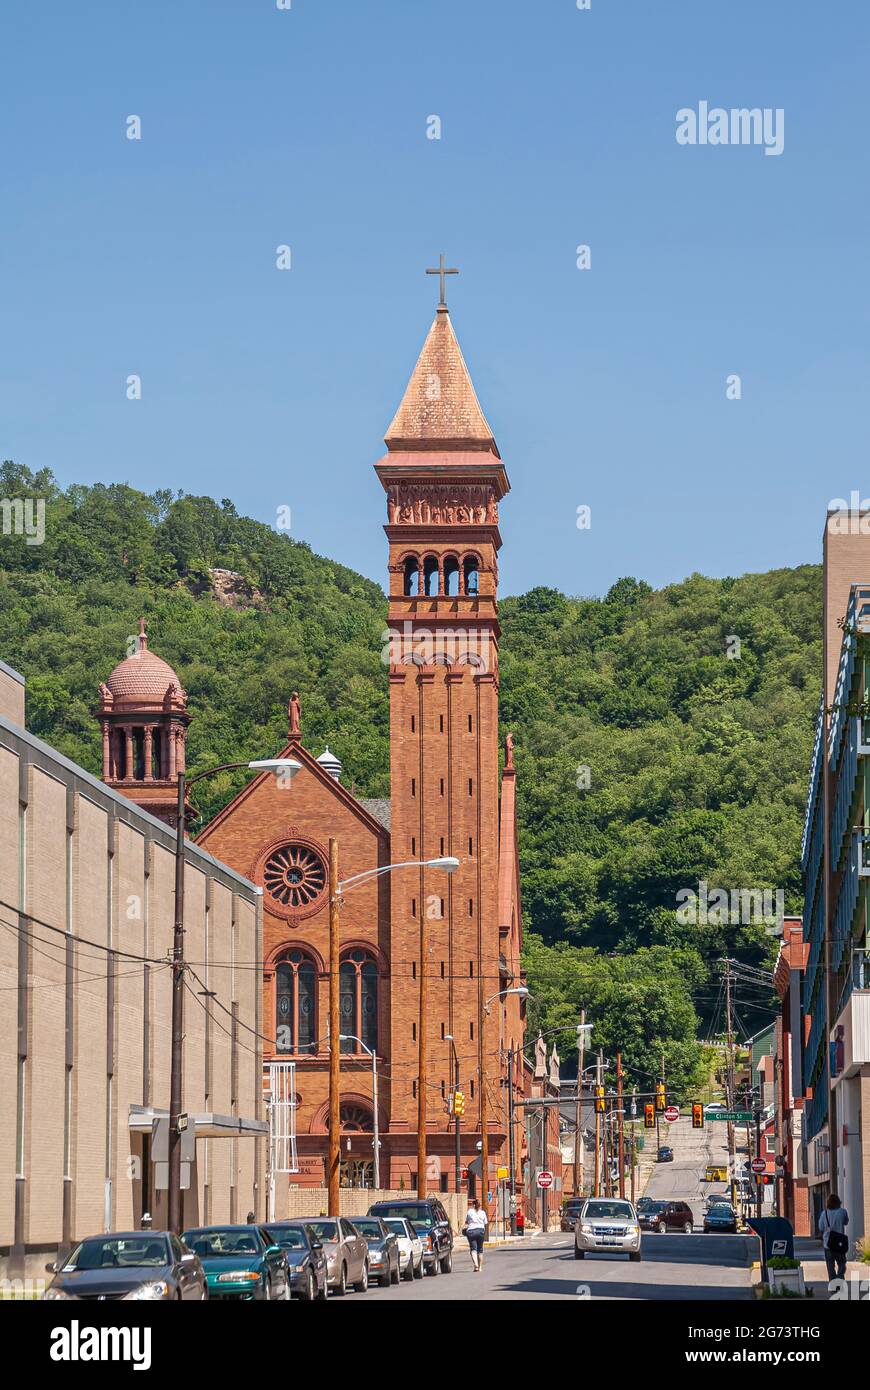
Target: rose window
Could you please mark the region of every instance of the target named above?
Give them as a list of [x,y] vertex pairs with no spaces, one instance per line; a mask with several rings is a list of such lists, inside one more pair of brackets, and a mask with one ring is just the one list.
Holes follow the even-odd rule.
[[320,856],[312,849],[302,845],[289,844],[273,852],[266,861],[263,872],[265,888],[276,902],[289,909],[304,909],[312,905],[324,891],[326,880],[326,867]]

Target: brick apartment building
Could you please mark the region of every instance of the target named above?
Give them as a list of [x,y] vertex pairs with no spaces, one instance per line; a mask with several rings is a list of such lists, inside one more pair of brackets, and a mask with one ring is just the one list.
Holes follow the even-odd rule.
[[[452,1192],[456,1182],[453,1121],[448,1109],[456,1061],[466,1103],[461,1142],[462,1168],[476,1159],[485,1129],[489,1146],[491,1191],[507,1158],[506,1062],[511,1049],[518,1060],[524,1038],[524,1001],[509,991],[520,986],[521,915],[512,739],[500,771],[498,709],[498,508],[509,486],[504,464],[474,391],[445,304],[440,305],[386,440],[387,451],[374,468],[386,495],[389,591],[384,660],[389,666],[391,799],[360,798],[345,784],[354,778],[327,749],[316,756],[304,746],[304,694],[291,698],[285,755],[302,766],[290,783],[266,774],[253,780],[198,836],[198,844],[263,888],[262,1007],[265,1063],[293,1063],[293,1137],[277,1185],[324,1185],[328,1120],[328,992],[330,969],[339,968],[341,995],[341,1182],[348,1186],[372,1184],[374,1109],[371,1051],[377,1054],[381,1187],[416,1188],[419,1114],[425,1114],[428,1187]],[[139,766],[153,781],[162,779],[169,757],[183,758],[185,706],[177,689],[147,715],[153,730],[147,746],[136,725],[118,735],[118,699],[103,702],[107,776],[120,776]],[[339,962],[329,959],[328,843],[338,843],[339,880],[401,864],[341,893]],[[522,1185],[523,1109],[517,1107],[516,1180]],[[419,865],[447,855],[461,861],[454,873]],[[526,1068],[510,1069],[518,1100],[524,1094]],[[420,1033],[422,984],[428,1004]]]
[[[6,1275],[43,1275],[45,1260],[85,1235],[136,1226],[147,1208],[156,1228],[166,1222],[166,1203],[152,1147],[155,1122],[168,1111],[171,1002],[168,962],[174,918],[174,837],[166,825],[26,731],[24,678],[0,662],[0,984],[5,1002],[0,1023],[0,1267]],[[184,1103],[189,1112],[193,1151],[185,1210],[187,1220],[241,1220],[251,1207],[262,1211],[266,1148],[259,1045],[261,994],[255,973],[235,964],[260,956],[260,894],[251,883],[191,843],[186,848],[186,947],[210,1000],[190,989],[186,997]]]
[[774,1072],[775,1085],[774,1106],[774,1129],[776,1162],[776,1211],[792,1223],[796,1235],[811,1235],[808,1189],[803,1142],[804,1089],[802,1072],[803,1050],[811,1021],[801,1014],[801,1001],[808,951],[802,939],[801,919],[785,917],[783,923],[783,936],[774,970],[774,985],[782,1003],[781,1012],[775,1023]]
[[823,686],[811,766],[802,850],[804,897],[801,943],[806,949],[801,992],[803,1056],[803,1126],[811,1221],[814,1226],[828,1193],[835,1189],[849,1211],[851,1239],[865,1239],[870,1229],[870,971],[868,967],[868,883],[870,876],[870,727],[864,706],[868,693],[868,637],[870,633],[870,513],[842,508],[828,512],[824,535],[823,568]]

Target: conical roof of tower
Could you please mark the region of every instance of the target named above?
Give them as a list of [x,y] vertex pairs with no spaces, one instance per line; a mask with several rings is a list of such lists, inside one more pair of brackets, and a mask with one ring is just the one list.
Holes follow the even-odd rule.
[[500,458],[492,431],[482,411],[446,307],[439,307],[398,409],[385,437],[388,451],[438,450],[487,451]]

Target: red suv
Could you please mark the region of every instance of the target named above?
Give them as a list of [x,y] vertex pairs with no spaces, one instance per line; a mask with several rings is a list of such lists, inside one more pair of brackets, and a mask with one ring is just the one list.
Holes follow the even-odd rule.
[[652,1228],[661,1233],[668,1231],[681,1231],[687,1234],[692,1233],[694,1226],[694,1219],[692,1209],[685,1201],[669,1201],[662,1206],[661,1210],[657,1211],[652,1219]]

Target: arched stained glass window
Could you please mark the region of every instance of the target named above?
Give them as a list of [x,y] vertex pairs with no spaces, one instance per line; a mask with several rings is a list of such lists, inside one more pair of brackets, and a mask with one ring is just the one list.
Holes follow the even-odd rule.
[[276,1052],[281,1053],[314,1053],[317,1039],[317,1009],[316,1005],[317,985],[317,971],[313,960],[301,950],[294,949],[281,958],[276,969]]
[[346,1037],[340,1046],[343,1053],[359,1053],[365,1050],[353,1039],[359,1039],[367,1048],[376,1051],[378,1042],[378,974],[376,961],[370,953],[362,949],[350,951],[340,965],[340,999],[341,1031]]

